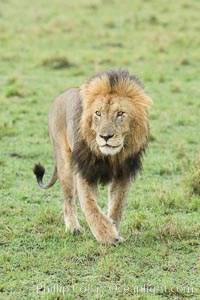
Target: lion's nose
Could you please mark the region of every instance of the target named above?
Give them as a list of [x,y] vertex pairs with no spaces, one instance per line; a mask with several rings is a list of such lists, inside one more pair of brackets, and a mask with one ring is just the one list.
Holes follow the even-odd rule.
[[106,142],[111,138],[115,135],[114,134],[112,135],[107,135],[103,136],[105,135],[100,135],[100,137],[104,139]]

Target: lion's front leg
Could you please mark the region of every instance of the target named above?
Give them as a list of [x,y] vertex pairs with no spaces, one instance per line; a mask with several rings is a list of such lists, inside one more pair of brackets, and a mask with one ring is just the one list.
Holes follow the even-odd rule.
[[108,213],[108,217],[114,221],[116,225],[117,230],[119,230],[120,223],[123,211],[123,209],[127,199],[129,190],[131,185],[131,181],[128,179],[129,180],[119,181],[113,180],[109,187],[109,194]]
[[86,218],[88,224],[93,234],[98,241],[103,243],[110,244],[115,244],[121,241],[120,238],[117,233],[116,227],[112,223],[107,216],[105,216],[97,204],[96,200],[98,192],[97,191],[97,185],[91,185],[84,179],[77,175],[77,186],[78,194],[81,206],[84,214]]

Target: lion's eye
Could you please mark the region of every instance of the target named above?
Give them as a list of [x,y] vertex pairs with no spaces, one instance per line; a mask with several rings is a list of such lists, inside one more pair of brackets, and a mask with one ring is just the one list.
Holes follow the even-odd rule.
[[101,116],[101,112],[100,111],[96,111],[95,114],[100,117]]
[[117,113],[117,117],[122,117],[124,114],[124,112],[120,111]]

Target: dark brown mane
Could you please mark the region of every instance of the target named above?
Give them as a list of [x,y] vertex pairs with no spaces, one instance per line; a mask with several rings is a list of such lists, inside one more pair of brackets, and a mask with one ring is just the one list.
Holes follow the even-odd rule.
[[85,141],[81,140],[76,144],[72,153],[72,159],[75,166],[76,172],[79,172],[83,178],[84,178],[90,183],[100,183],[105,184],[110,183],[112,179],[121,180],[128,178],[135,178],[138,172],[142,171],[142,156],[145,151],[145,147],[141,149],[138,153],[128,157],[124,162],[122,162],[116,158],[115,164],[112,163],[109,156],[99,157],[94,153],[90,149]]
[[98,73],[92,77],[89,81],[90,82],[95,79],[97,78],[101,78],[105,76],[105,75],[108,76],[109,80],[109,82],[111,89],[117,86],[120,82],[125,81],[130,81],[134,82],[139,86],[142,88],[144,88],[143,84],[142,83],[139,78],[135,75],[130,74],[128,71],[124,70],[113,70],[109,71],[103,71]]

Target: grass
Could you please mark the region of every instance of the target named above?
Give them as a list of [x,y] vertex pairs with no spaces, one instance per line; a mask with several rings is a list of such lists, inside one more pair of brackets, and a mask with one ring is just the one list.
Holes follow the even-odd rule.
[[194,161],[192,165],[190,170],[190,174],[187,174],[185,180],[185,182],[188,187],[188,191],[192,194],[196,194],[200,196],[200,155],[198,155],[198,156]]
[[[200,210],[199,197],[199,171],[194,162],[199,153],[200,107],[198,90],[199,60],[199,1],[189,0],[168,2],[139,0],[131,1],[78,0],[73,2],[61,0],[55,1],[36,0],[32,2],[11,0],[0,2],[0,56],[1,66],[0,81],[0,127],[1,152],[0,161],[1,173],[0,196],[0,299],[174,299],[199,299],[200,266],[199,261],[199,214]],[[144,171],[133,184],[123,218],[120,234],[125,237],[127,242],[117,247],[106,247],[97,243],[94,239],[79,208],[80,219],[85,229],[85,235],[74,237],[65,233],[62,212],[62,197],[58,183],[50,191],[43,191],[38,188],[31,170],[35,162],[44,162],[49,178],[53,168],[53,157],[47,127],[47,114],[52,102],[60,93],[73,86],[77,86],[98,71],[113,68],[124,68],[138,75],[143,81],[155,104],[150,113],[151,136],[149,150],[144,160]],[[106,188],[101,187],[99,204],[106,211]]]

